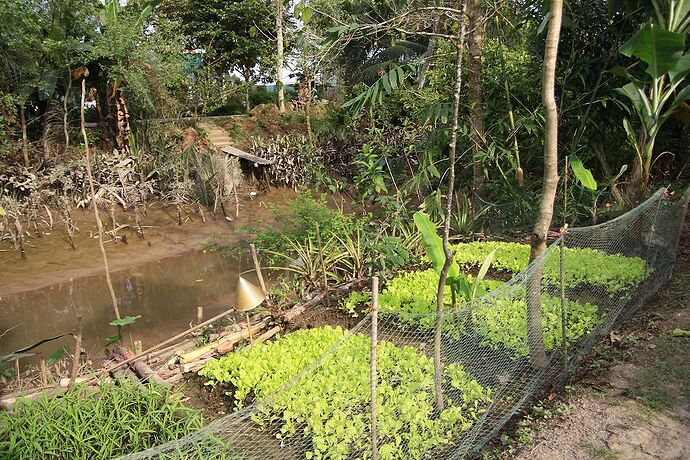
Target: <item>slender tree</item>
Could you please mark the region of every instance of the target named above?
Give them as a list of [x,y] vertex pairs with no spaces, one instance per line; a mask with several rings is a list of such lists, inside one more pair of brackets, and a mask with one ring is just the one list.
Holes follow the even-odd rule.
[[276,69],[276,77],[277,99],[278,106],[280,113],[285,113],[285,104],[283,78],[284,53],[283,34],[283,0],[276,0],[276,36],[277,46]]
[[[555,96],[555,84],[556,66],[562,17],[563,0],[551,0],[550,6],[548,30],[546,39],[543,65],[542,96],[545,118],[544,159],[543,185],[538,215],[531,237],[531,246],[530,261],[536,260],[545,253],[548,233],[552,220],[555,197],[559,179],[557,170],[558,154],[558,114]],[[529,346],[531,351],[532,363],[535,367],[544,367],[546,363],[542,326],[542,312],[540,299],[543,268],[543,263],[539,263],[533,273],[528,286],[527,301],[528,324],[527,329]]]
[[485,15],[480,0],[468,0],[467,5],[469,30],[467,39],[469,57],[467,66],[468,80],[467,96],[469,105],[469,125],[472,142],[473,193],[482,196],[484,187],[484,174],[481,156],[485,149],[484,119],[482,77],[482,51],[485,29]]
[[453,253],[450,246],[450,228],[455,182],[455,167],[459,126],[459,111],[462,86],[462,56],[465,45],[466,29],[466,22],[465,18],[466,4],[463,4],[457,40],[455,43],[456,49],[455,76],[455,86],[453,96],[452,114],[448,161],[449,166],[448,179],[448,187],[443,229],[443,246],[445,257],[445,261],[441,271],[437,290],[434,347],[434,357],[435,373],[434,377],[436,397],[436,406],[438,413],[444,409],[444,400],[442,386],[441,342],[442,336],[442,318],[444,311],[444,297],[445,287],[453,258]]

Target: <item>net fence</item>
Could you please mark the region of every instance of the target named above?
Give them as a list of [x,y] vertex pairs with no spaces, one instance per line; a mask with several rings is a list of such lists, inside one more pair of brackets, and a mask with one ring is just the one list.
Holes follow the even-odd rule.
[[[381,296],[382,304],[377,320],[376,458],[445,459],[465,458],[478,452],[514,416],[529,406],[545,389],[563,384],[580,365],[584,356],[614,328],[643,305],[670,278],[690,192],[673,199],[663,188],[635,209],[618,218],[596,226],[568,229],[533,263],[519,269],[525,248],[507,246],[501,258],[499,250],[489,277],[505,279],[512,269],[514,274],[506,282],[486,282],[490,291],[484,296],[445,311],[440,317],[443,407],[439,407],[435,387],[435,312],[425,312],[421,306],[435,303],[433,281],[410,287],[418,299],[401,309],[385,288]],[[228,377],[225,388],[237,411],[180,440],[124,457],[130,459],[166,458],[203,459],[372,459],[370,361],[372,318],[370,313],[348,331],[332,328],[292,333],[273,342],[277,345],[263,356],[255,347],[241,366],[234,356],[217,371]],[[470,272],[478,265],[458,251],[456,260]],[[300,336],[313,338],[319,333],[319,341],[299,341]],[[492,244],[487,242],[479,251],[491,252]]]

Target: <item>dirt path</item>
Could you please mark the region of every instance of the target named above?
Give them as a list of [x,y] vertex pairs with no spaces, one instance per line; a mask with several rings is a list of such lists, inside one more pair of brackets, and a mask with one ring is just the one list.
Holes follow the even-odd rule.
[[[174,207],[153,206],[147,209],[146,216],[142,218],[146,240],[141,240],[134,230],[134,216],[130,213],[117,213],[116,218],[117,224],[128,224],[133,227],[119,231],[117,236],[124,236],[126,243],[107,238],[106,248],[110,267],[113,272],[201,249],[204,241],[212,237],[230,243],[238,240],[237,231],[244,226],[271,222],[271,217],[267,210],[268,206],[281,204],[296,194],[290,189],[273,189],[267,193],[252,197],[247,193],[242,201],[239,218],[234,220],[234,205],[229,211],[232,221],[225,220],[219,211],[215,220],[210,210],[205,211],[205,223],[197,213],[183,216],[183,225],[177,225],[177,215]],[[79,211],[73,215],[79,230],[76,236],[76,249],[72,250],[68,245],[66,232],[62,222],[56,221],[52,232],[37,238],[28,239],[26,243],[27,260],[22,260],[18,251],[14,250],[9,242],[0,243],[0,296],[41,288],[58,283],[104,272],[102,261],[95,236],[97,232],[91,211]],[[106,230],[112,228],[111,219],[106,213],[101,213]],[[53,215],[56,220],[58,214],[54,211]]]
[[690,330],[690,225],[686,224],[673,277],[654,302],[612,334],[608,342],[599,346],[583,370],[566,389],[566,396],[551,395],[552,401],[541,402],[494,445],[483,453],[484,459],[522,459],[526,460],[571,459],[690,459],[690,337],[677,337],[672,334],[674,329]]

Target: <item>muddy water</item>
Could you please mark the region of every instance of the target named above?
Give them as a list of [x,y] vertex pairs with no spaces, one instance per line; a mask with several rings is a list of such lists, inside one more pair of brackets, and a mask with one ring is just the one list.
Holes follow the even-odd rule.
[[[132,338],[142,340],[144,347],[155,344],[187,328],[196,317],[196,306],[204,306],[204,317],[208,318],[232,307],[237,274],[250,268],[248,257],[240,259],[217,253],[192,252],[184,255],[168,258],[115,272],[111,275],[122,315],[142,315],[132,329]],[[0,355],[7,354],[45,338],[73,331],[77,325],[76,312],[82,317],[83,347],[94,356],[103,348],[106,337],[116,333],[116,329],[108,324],[114,317],[106,282],[103,274],[74,279],[70,290],[70,281],[62,282],[37,289],[0,297],[0,332],[12,328],[0,341]],[[73,346],[71,336],[41,346],[38,350],[46,357],[61,346]],[[244,276],[256,283],[253,271]]]

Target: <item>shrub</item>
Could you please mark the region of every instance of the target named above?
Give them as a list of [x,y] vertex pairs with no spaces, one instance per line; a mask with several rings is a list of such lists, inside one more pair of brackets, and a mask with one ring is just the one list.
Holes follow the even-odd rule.
[[14,413],[0,412],[0,457],[10,459],[69,459],[111,458],[146,449],[185,436],[203,425],[201,413],[183,406],[180,395],[164,388],[151,385],[141,387],[126,383],[120,386],[103,383],[95,390],[85,386],[77,386],[58,397],[17,401]]
[[[369,436],[369,369],[370,338],[361,334],[346,335],[340,328],[323,327],[295,332],[271,342],[209,362],[200,374],[210,379],[210,384],[229,384],[234,390],[229,392],[239,409],[250,400],[263,401],[260,413],[255,416],[255,421],[265,424],[275,420],[281,427],[277,437],[283,439],[304,435],[312,441],[305,458],[328,459],[341,459],[360,454],[367,448]],[[429,449],[447,443],[453,437],[468,429],[489,403],[491,390],[483,387],[459,365],[449,365],[444,368],[444,378],[456,390],[446,409],[436,416],[433,375],[433,361],[412,347],[397,347],[386,340],[378,343],[378,403],[379,455],[380,459],[419,458]],[[274,392],[339,341],[339,346],[324,356],[319,364],[295,384]]]

